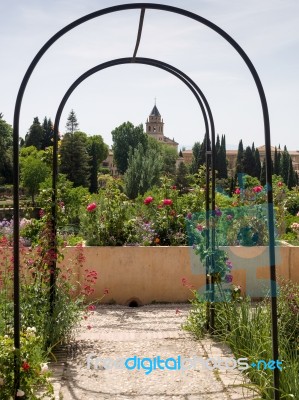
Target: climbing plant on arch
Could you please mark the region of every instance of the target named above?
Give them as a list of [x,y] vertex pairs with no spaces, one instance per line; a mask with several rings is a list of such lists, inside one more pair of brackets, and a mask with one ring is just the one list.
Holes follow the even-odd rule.
[[[274,361],[278,359],[277,305],[277,295],[275,253],[273,196],[272,187],[271,152],[270,127],[268,108],[265,93],[260,79],[254,66],[248,56],[235,40],[219,27],[210,21],[198,15],[182,9],[166,5],[149,3],[129,3],[103,9],[87,15],[77,20],[66,26],[54,35],[38,52],[28,68],[21,83],[17,97],[15,106],[13,128],[13,151],[14,173],[14,345],[16,349],[20,349],[20,308],[19,269],[20,262],[19,235],[19,121],[22,102],[26,87],[35,68],[40,60],[50,47],[62,36],[76,27],[86,22],[98,17],[120,11],[137,9],[141,9],[141,16],[140,20],[143,21],[145,10],[158,10],[178,14],[194,20],[208,27],[219,34],[222,37],[237,51],[246,64],[253,78],[259,94],[263,114],[264,132],[266,152],[266,176],[268,219],[269,241],[269,260],[272,314],[272,337],[273,357]],[[273,369],[274,383],[274,399],[279,400],[279,369]],[[18,363],[16,363],[15,373],[16,389],[18,386]],[[212,160],[212,185],[215,172]],[[139,29],[137,43],[139,43],[141,36],[141,29]],[[136,56],[138,46],[137,45],[133,57],[133,62]],[[212,203],[212,213],[216,207]]]

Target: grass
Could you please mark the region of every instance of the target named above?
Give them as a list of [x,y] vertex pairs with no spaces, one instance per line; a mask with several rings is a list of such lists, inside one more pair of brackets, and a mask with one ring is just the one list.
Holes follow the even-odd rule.
[[[235,301],[216,304],[215,338],[229,345],[236,358],[247,357],[249,364],[262,359],[268,361],[272,359],[271,317],[270,301],[269,297],[254,306],[248,298]],[[280,387],[281,399],[299,399],[299,286],[290,282],[281,282],[278,300],[279,355],[279,360],[283,362],[280,374]],[[250,367],[245,371],[246,375],[257,388],[262,399],[270,400],[274,399],[273,382],[273,373],[270,369],[260,370]],[[185,329],[194,333],[197,338],[202,338],[205,334],[206,303],[196,296],[192,301],[192,309],[189,315]]]

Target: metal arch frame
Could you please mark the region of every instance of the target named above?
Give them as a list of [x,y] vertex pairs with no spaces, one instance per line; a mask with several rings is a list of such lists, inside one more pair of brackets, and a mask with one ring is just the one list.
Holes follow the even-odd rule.
[[[277,294],[275,252],[274,221],[273,193],[272,184],[271,148],[270,127],[269,115],[266,97],[260,78],[253,64],[245,52],[235,40],[223,30],[215,24],[208,20],[194,13],[175,7],[166,5],[150,3],[130,3],[111,7],[94,12],[76,20],[62,29],[49,39],[36,55],[27,70],[21,83],[16,100],[15,107],[13,125],[13,159],[14,167],[13,171],[14,183],[14,189],[13,193],[14,203],[14,249],[13,253],[14,257],[14,324],[15,330],[14,345],[16,349],[20,349],[20,323],[19,318],[20,308],[19,297],[20,293],[19,284],[19,266],[20,262],[19,247],[19,139],[19,120],[23,96],[27,85],[33,71],[42,57],[51,46],[61,37],[66,33],[76,27],[90,20],[110,13],[127,10],[139,9],[144,10],[149,9],[166,11],[181,15],[192,19],[210,28],[224,38],[239,54],[247,66],[253,78],[258,91],[262,108],[263,117],[266,157],[266,179],[268,214],[269,250],[269,260],[271,296],[272,342],[273,359],[278,360],[278,338],[277,315]],[[279,389],[279,373],[278,369],[273,369],[274,381],[274,400],[280,400]],[[215,173],[213,164],[212,166],[212,174]]]
[[[215,146],[215,129],[214,120],[209,103],[202,91],[194,81],[186,74],[171,65],[158,60],[148,58],[132,56],[131,57],[116,59],[100,64],[90,69],[77,78],[65,93],[60,103],[56,113],[54,125],[53,159],[52,201],[52,225],[54,242],[52,243],[55,254],[57,250],[56,236],[57,230],[56,217],[57,195],[58,167],[58,151],[59,127],[61,116],[67,101],[76,88],[86,79],[96,73],[108,68],[119,65],[130,64],[140,64],[153,66],[170,73],[181,80],[191,91],[195,97],[202,111],[205,126],[206,136],[206,188],[205,192],[206,214],[206,225],[209,229],[210,204],[209,172],[210,160],[212,160],[212,165],[214,165],[215,150],[210,151],[209,145],[210,141],[209,128],[209,122],[211,129],[211,136],[212,150]],[[55,300],[56,262],[54,261],[52,267],[52,272],[50,275],[50,308],[52,311]],[[210,307],[208,301],[207,318],[207,328],[212,331],[214,330],[214,307]],[[211,291],[213,297],[214,287],[214,282],[208,278],[211,260],[207,258],[206,271],[206,287],[207,291]],[[207,250],[210,245],[210,239],[209,230],[207,228],[206,244]],[[212,192],[212,205],[215,201],[215,193]]]

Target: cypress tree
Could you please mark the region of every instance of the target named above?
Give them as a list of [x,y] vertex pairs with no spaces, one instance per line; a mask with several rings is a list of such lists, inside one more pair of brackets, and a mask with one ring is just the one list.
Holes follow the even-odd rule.
[[280,175],[282,176],[283,180],[286,185],[288,184],[289,165],[289,159],[290,157],[286,147],[285,145],[281,156],[280,165]]
[[51,119],[47,119],[45,116],[42,127],[43,129],[43,134],[42,149],[44,150],[48,147],[53,146],[54,128]]
[[39,150],[43,149],[42,148],[44,137],[44,132],[42,127],[39,121],[38,117],[34,117],[33,123],[30,127],[28,132],[25,137],[25,147],[34,146]]
[[278,156],[278,153],[276,145],[275,147],[274,158],[274,162],[273,173],[276,175],[280,175],[280,160],[279,158],[280,152]]
[[289,190],[291,190],[295,185],[296,187],[296,177],[295,172],[293,168],[293,165],[291,157],[289,155],[289,163],[288,174],[287,185]]
[[221,142],[220,146],[219,155],[217,155],[217,158],[219,158],[219,162],[218,160],[219,166],[219,176],[220,180],[222,178],[226,179],[228,175],[227,170],[226,148],[226,144],[225,135],[222,135],[221,138]]
[[217,136],[215,146],[215,151],[216,155],[215,158],[215,169],[218,173],[218,178],[220,178],[221,172],[220,174],[221,165],[220,154],[221,150],[220,145],[220,139],[218,133]]
[[261,172],[260,179],[261,184],[264,185],[266,184],[266,159],[264,158],[261,168]]
[[236,164],[236,174],[243,173],[244,171],[244,151],[242,139],[241,139],[238,146],[238,150]]
[[247,146],[244,153],[243,164],[243,172],[251,176],[254,176],[255,168],[255,158],[251,148],[248,146]]
[[255,165],[254,176],[259,179],[261,174],[261,165],[260,154],[258,148],[255,149],[254,157],[255,161]]

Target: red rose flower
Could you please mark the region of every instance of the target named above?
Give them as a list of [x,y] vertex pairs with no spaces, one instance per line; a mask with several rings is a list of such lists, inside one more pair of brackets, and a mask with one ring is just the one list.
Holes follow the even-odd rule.
[[146,205],[150,204],[154,200],[152,196],[148,196],[144,201],[145,206]]
[[170,199],[164,199],[163,201],[163,205],[166,206],[171,206],[173,203],[174,202]]
[[253,188],[253,190],[255,193],[259,193],[263,190],[262,186],[257,186]]
[[90,212],[94,211],[95,210],[97,206],[96,203],[92,203],[87,206],[87,211]]
[[109,289],[107,288],[104,289],[104,294],[109,294]]
[[278,184],[279,187],[282,187],[283,186],[283,182],[279,181]]
[[176,190],[177,188],[174,184],[171,188],[171,189]]
[[28,371],[30,368],[30,366],[25,360],[22,365],[22,369],[25,371]]
[[238,188],[235,189],[235,194],[239,195],[241,192],[242,191]]

